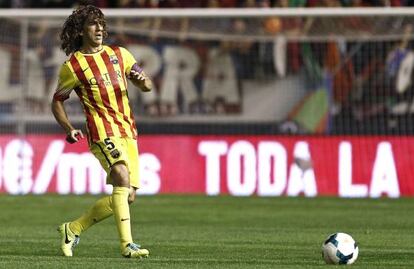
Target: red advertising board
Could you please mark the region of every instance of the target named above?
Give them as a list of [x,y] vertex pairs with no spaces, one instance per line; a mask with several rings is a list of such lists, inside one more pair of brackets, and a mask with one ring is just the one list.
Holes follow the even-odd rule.
[[[142,187],[139,192],[143,194],[175,193],[216,195],[225,194],[240,196],[318,196],[325,195],[345,197],[389,197],[414,196],[414,137],[354,136],[323,137],[305,136],[225,136],[143,135],[138,138]],[[14,194],[73,193],[77,194],[111,192],[111,187],[105,184],[105,173],[94,156],[90,154],[85,140],[69,146],[60,135],[31,135],[21,139],[15,136],[0,136],[0,192]]]

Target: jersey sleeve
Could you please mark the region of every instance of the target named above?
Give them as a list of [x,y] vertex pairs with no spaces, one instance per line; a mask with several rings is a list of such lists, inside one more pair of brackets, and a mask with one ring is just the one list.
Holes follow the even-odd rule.
[[63,101],[69,98],[71,91],[77,87],[78,85],[78,81],[77,79],[67,64],[68,63],[64,63],[61,67],[60,69],[58,81],[58,85],[54,94],[53,99],[56,100]]
[[140,72],[143,70],[138,66],[137,62],[132,54],[126,49],[121,47],[122,56],[124,61],[124,71],[126,75],[130,75],[129,74],[132,68],[133,69],[138,72]]

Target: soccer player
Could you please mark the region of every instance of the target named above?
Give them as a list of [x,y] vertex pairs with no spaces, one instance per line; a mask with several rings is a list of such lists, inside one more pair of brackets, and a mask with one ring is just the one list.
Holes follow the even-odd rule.
[[78,7],[65,21],[60,36],[62,42],[61,47],[69,58],[61,67],[59,75],[59,82],[51,106],[54,116],[66,133],[66,140],[70,143],[77,143],[83,136],[82,131],[73,127],[65,111],[64,102],[69,96],[72,90],[76,92],[82,105],[86,119],[87,135],[90,150],[100,162],[107,173],[107,183],[113,185],[112,195],[101,198],[93,206],[77,219],[63,224],[58,227],[61,237],[61,250],[65,256],[73,256],[73,249],[79,242],[79,236],[91,226],[113,215],[115,220],[120,240],[121,254],[125,257],[143,258],[149,256],[149,251],[132,242],[129,205],[134,201],[136,192],[139,187],[138,164],[137,132],[127,93],[127,78],[143,91],[150,91],[152,87],[152,82],[138,65],[131,53],[122,47],[104,45],[103,40],[107,35],[106,21],[101,10],[91,5]]

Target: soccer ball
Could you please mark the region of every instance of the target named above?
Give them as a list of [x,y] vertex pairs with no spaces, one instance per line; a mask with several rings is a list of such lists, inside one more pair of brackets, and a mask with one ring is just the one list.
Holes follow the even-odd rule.
[[345,233],[338,232],[329,236],[322,245],[322,256],[327,264],[350,264],[354,263],[358,256],[359,250],[358,246],[354,239],[349,235]]

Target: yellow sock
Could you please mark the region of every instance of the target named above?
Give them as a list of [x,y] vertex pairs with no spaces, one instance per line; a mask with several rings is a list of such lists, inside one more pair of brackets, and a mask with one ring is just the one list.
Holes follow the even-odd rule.
[[128,199],[129,193],[129,188],[125,187],[114,187],[112,195],[113,206],[113,210],[115,219],[121,244],[121,251],[128,243],[132,243],[131,227],[130,220],[130,216]]
[[84,231],[88,229],[91,226],[107,218],[113,214],[112,205],[112,196],[105,196],[97,201],[93,206],[80,217],[74,221],[72,221],[69,225],[70,230],[76,235],[80,235]]

